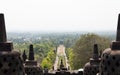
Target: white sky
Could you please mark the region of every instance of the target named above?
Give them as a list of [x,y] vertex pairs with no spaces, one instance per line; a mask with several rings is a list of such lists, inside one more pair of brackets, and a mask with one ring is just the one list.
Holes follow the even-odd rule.
[[120,0],[1,0],[0,3],[0,12],[5,14],[5,18],[7,31],[55,31],[59,32],[64,31],[95,31],[112,30],[116,30],[117,26],[118,15],[120,12]]

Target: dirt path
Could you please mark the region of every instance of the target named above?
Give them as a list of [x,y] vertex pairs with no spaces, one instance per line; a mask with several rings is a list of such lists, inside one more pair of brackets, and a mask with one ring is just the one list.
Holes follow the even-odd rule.
[[57,47],[57,52],[56,59],[54,65],[54,70],[58,70],[56,69],[60,66],[58,66],[59,60],[60,60],[58,56],[63,56],[65,59],[65,65],[66,63],[65,67],[68,68],[69,66],[67,57],[65,51],[65,46],[63,45],[59,45],[58,49]]

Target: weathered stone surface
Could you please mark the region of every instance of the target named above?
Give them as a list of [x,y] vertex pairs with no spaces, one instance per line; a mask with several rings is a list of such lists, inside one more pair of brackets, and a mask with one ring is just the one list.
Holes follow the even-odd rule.
[[25,62],[27,58],[27,56],[25,50],[24,51],[22,55],[23,61]]
[[70,72],[64,71],[59,71],[61,72],[56,72],[56,74],[54,75],[70,75]]
[[5,27],[4,18],[4,14],[0,14],[0,75],[24,75],[25,74],[23,65],[22,61],[20,57],[20,53],[15,51],[11,51],[13,50],[13,44],[11,42],[7,42],[6,32]]
[[99,71],[99,65],[101,58],[100,60],[98,52],[98,48],[97,44],[94,44],[93,57],[92,59],[91,57],[89,62],[85,64],[84,69],[83,75],[96,75]]
[[11,42],[0,42],[0,51],[12,51],[13,49],[13,43]]
[[34,60],[34,56],[33,45],[31,44],[29,48],[29,58],[26,62],[25,60],[25,67],[24,65],[25,69],[25,73],[28,75],[42,75],[43,74],[42,69],[41,67],[40,69],[39,63],[38,65],[37,61]]
[[31,43],[29,50],[30,48],[29,53],[29,60],[34,60],[34,56],[33,45]]
[[43,75],[43,73],[40,67],[36,67],[33,66],[29,67],[25,67],[25,71],[27,75]]
[[24,75],[24,69],[22,61],[20,57],[20,53],[14,51],[10,52],[11,51],[7,52],[0,52],[0,75]]
[[117,30],[116,41],[120,41],[120,15],[119,13],[118,19],[118,23]]
[[4,18],[4,14],[1,13],[0,16],[0,42],[6,42],[7,40],[6,34],[5,23]]
[[116,41],[112,42],[111,47],[104,50],[102,54],[100,66],[100,75],[120,75],[120,16],[119,14],[118,21],[118,25],[117,30]]
[[94,44],[93,55],[93,59],[98,59],[99,58],[98,49],[98,45],[96,44]]

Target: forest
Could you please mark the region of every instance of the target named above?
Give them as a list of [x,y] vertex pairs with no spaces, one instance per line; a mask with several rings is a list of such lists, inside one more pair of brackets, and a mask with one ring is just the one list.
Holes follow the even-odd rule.
[[84,66],[85,63],[89,61],[87,60],[91,57],[92,57],[93,46],[96,42],[97,43],[99,48],[99,52],[104,50],[104,49],[108,48],[112,40],[113,41],[115,38],[115,33],[111,31],[112,32],[98,32],[94,33],[82,32],[67,32],[61,33],[53,32],[49,33],[31,32],[20,32],[22,33],[9,32],[7,33],[8,37],[8,41],[12,41],[14,46],[14,50],[16,50],[20,52],[22,54],[24,49],[28,56],[29,49],[29,45],[32,44],[33,44],[33,46],[35,54],[35,60],[39,62],[41,67],[45,68],[52,69],[55,60],[56,54],[56,50],[59,45],[61,42],[61,40],[63,44],[66,48],[66,52],[70,65],[71,69],[78,69]]

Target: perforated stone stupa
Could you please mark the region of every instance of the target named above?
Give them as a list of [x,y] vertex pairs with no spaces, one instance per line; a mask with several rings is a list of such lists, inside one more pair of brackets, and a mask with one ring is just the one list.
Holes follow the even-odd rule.
[[28,75],[42,75],[42,70],[37,62],[37,61],[34,60],[34,54],[33,45],[31,43],[29,50],[29,57],[27,61],[25,61],[25,73]]
[[85,64],[84,69],[83,75],[97,75],[95,74],[99,73],[99,66],[100,60],[98,52],[98,45],[96,44],[94,44],[93,57],[89,59],[91,60],[89,62]]
[[120,15],[119,13],[118,22],[117,33],[116,37],[116,41],[112,42],[111,46],[110,47],[110,48],[105,49],[103,53],[102,54],[100,68],[100,75],[120,75]]
[[4,18],[4,14],[0,14],[0,75],[24,75],[25,74],[23,65],[22,61],[20,57],[20,53],[15,51],[13,51],[13,43],[11,42],[7,42],[7,39],[5,25]]

